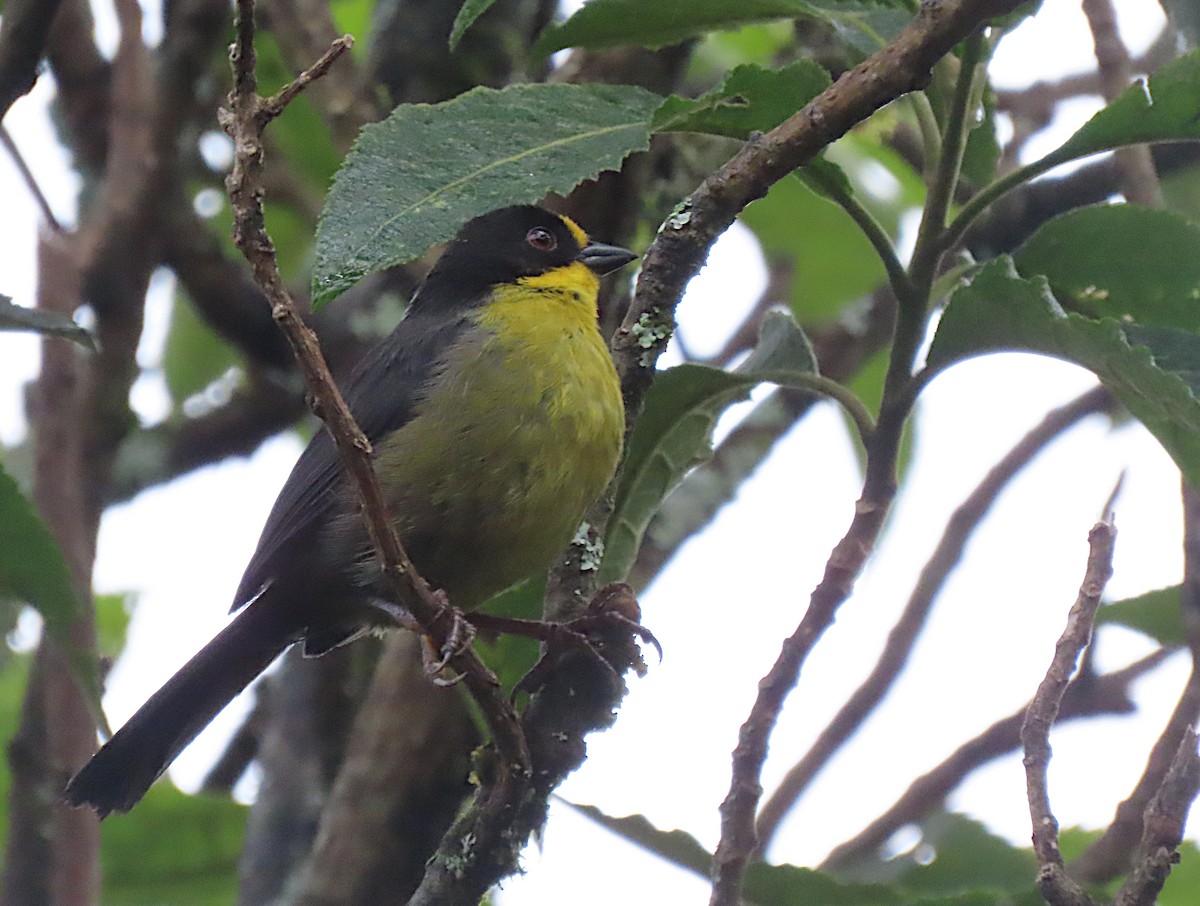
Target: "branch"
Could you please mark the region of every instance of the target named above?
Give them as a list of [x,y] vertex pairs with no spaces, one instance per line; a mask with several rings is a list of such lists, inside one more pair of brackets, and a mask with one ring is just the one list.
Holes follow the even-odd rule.
[[1200,757],[1197,753],[1197,739],[1195,731],[1189,727],[1181,742],[1161,787],[1147,809],[1145,816],[1145,831],[1141,845],[1142,858],[1113,901],[1113,906],[1154,906],[1173,865],[1179,861],[1178,847],[1182,841],[1188,812],[1200,789]]
[[[894,804],[856,836],[833,849],[821,865],[820,869],[836,873],[843,867],[878,849],[901,827],[919,821],[930,812],[943,806],[945,799],[973,771],[989,761],[1016,751],[1020,745],[1020,730],[1027,709],[1023,707],[1015,713],[998,721],[979,735],[961,746],[940,764],[914,781]],[[1165,661],[1173,652],[1168,649],[1159,649],[1125,668],[1099,676],[1077,676],[1067,688],[1058,717],[1059,724],[1076,718],[1131,713],[1136,709],[1128,691],[1133,682]]]
[[[405,605],[440,650],[452,650],[448,607],[416,572],[393,528],[372,467],[371,445],[356,424],[321,355],[314,333],[303,323],[279,276],[273,246],[263,223],[261,176],[263,163],[262,130],[303,87],[319,77],[352,42],[349,36],[337,42],[321,60],[272,98],[264,100],[256,92],[253,0],[238,0],[237,38],[231,54],[235,77],[230,109],[221,117],[237,148],[233,171],[226,182],[235,216],[235,242],[251,264],[255,277],[271,304],[273,316],[286,334],[309,387],[314,409],[326,424],[361,504],[369,536],[380,559],[380,568],[398,603]],[[529,785],[530,761],[524,735],[513,710],[494,677],[469,646],[450,657],[450,665],[461,674],[489,728],[500,761],[490,783],[480,791],[486,825],[476,843],[482,848],[504,843],[505,820],[517,808]],[[461,889],[479,881],[475,873],[462,872],[455,879]]]
[[902,614],[891,631],[873,670],[817,738],[807,753],[787,774],[760,812],[757,827],[761,850],[765,850],[783,818],[822,768],[872,713],[907,663],[912,648],[945,581],[958,563],[973,532],[985,517],[1009,481],[1058,436],[1089,415],[1111,409],[1114,400],[1106,389],[1098,387],[1050,413],[1000,460],[950,517],[938,546],[928,560]]
[[1181,592],[1182,620],[1188,635],[1192,656],[1192,668],[1180,697],[1162,732],[1153,745],[1143,772],[1129,796],[1118,805],[1114,818],[1101,837],[1092,842],[1070,865],[1071,876],[1088,883],[1106,883],[1129,870],[1134,853],[1145,833],[1144,816],[1153,798],[1161,788],[1186,736],[1200,715],[1200,635],[1197,631],[1197,603],[1200,599],[1200,494],[1183,482],[1184,519],[1184,574]]
[[[1020,744],[1020,729],[1027,711],[1025,707],[994,724],[978,736],[963,745],[935,768],[915,780],[895,804],[855,837],[833,849],[819,868],[833,872],[883,845],[895,831],[907,824],[916,822],[935,809],[941,808],[946,798],[972,771],[986,763],[1016,750]],[[1128,693],[1133,682],[1166,660],[1172,652],[1166,649],[1159,649],[1122,670],[1100,676],[1078,677],[1068,686],[1058,718],[1058,723],[1081,717],[1132,713],[1136,708]]]
[[0,20],[0,120],[2,120],[14,102],[34,88],[39,63],[61,0],[8,0],[4,6],[3,16]]
[[63,233],[64,229],[61,223],[56,218],[46,197],[15,142],[6,128],[0,124],[0,143],[5,149],[38,207],[47,226],[55,233]]
[[1038,884],[1043,896],[1051,906],[1076,906],[1093,903],[1089,895],[1066,875],[1058,845],[1058,825],[1052,813],[1048,796],[1047,773],[1050,758],[1049,731],[1057,716],[1064,693],[1079,656],[1090,639],[1095,615],[1104,587],[1112,573],[1112,558],[1116,532],[1111,522],[1104,521],[1095,525],[1089,534],[1090,550],[1086,572],[1077,599],[1068,616],[1067,625],[1056,646],[1055,653],[1045,676],[1028,708],[1021,732],[1034,850],[1040,866]]

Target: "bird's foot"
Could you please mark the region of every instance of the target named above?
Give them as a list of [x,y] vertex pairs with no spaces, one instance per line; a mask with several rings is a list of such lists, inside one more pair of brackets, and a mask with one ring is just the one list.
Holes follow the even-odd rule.
[[[661,660],[662,648],[656,637],[640,623],[640,609],[631,588],[623,583],[613,583],[601,589],[593,598],[583,615],[564,622],[539,621],[474,613],[464,616],[476,629],[488,635],[506,633],[538,639],[546,647],[541,657],[513,689],[513,697],[522,692],[532,693],[544,684],[562,654],[568,651],[577,651],[593,659],[615,686],[622,682],[620,675],[604,655],[605,645],[632,637],[653,647]],[[636,655],[629,663],[640,676],[645,672],[645,663]]]
[[452,686],[461,681],[462,675],[446,676],[446,669],[453,658],[467,649],[475,636],[476,629],[462,611],[452,606],[442,591],[435,589],[434,594],[441,608],[434,620],[447,623],[448,627],[441,645],[437,645],[426,629],[405,606],[382,599],[373,600],[371,604],[384,613],[399,626],[415,633],[422,638],[421,651],[424,670],[438,686]]

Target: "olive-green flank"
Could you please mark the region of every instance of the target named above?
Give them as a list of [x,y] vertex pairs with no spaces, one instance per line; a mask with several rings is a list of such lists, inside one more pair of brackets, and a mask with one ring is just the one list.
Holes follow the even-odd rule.
[[[533,206],[515,206],[480,215],[463,226],[416,293],[395,331],[366,356],[344,390],[352,412],[376,449],[376,470],[397,530],[419,572],[461,609],[476,609],[497,593],[547,568],[577,530],[585,509],[610,481],[620,455],[624,416],[617,376],[596,320],[599,277],[634,260],[632,252],[595,242],[567,218]],[[306,654],[317,655],[372,628],[396,625],[379,605],[386,595],[359,513],[329,436],[322,430],[302,453],[273,507],[232,603],[238,616],[154,694],[71,781],[64,794],[67,801],[106,813],[128,811],[179,753],[216,714],[292,643],[303,642]]]

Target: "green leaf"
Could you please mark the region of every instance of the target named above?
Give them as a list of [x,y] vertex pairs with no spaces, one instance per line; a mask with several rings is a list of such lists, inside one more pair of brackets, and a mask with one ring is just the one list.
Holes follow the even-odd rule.
[[816,363],[806,337],[788,313],[775,310],[764,316],[757,347],[736,373],[697,365],[681,365],[657,374],[630,441],[621,471],[599,576],[602,584],[623,579],[635,558],[644,530],[662,501],[689,470],[712,455],[711,436],[717,420],[729,405],[746,398],[752,388],[766,380],[788,386],[812,386],[805,381],[816,376]]
[[101,829],[101,855],[106,906],[144,906],[151,903],[178,906],[225,906],[236,899],[238,861],[242,846],[247,808],[228,799],[206,795],[188,796],[169,783],[155,783],[130,817],[102,822]]
[[798,178],[781,180],[771,187],[766,196],[750,205],[738,216],[755,234],[768,258],[791,271],[791,306],[798,320],[806,324],[833,319],[838,316],[847,304],[871,292],[887,280],[884,268],[870,243],[841,207],[807,186]]
[[699,132],[745,139],[754,131],[764,132],[774,128],[803,107],[830,84],[829,74],[812,60],[799,60],[777,71],[750,64],[741,65],[732,70],[718,87],[695,100],[674,96],[667,99],[655,114],[653,124],[655,131]]
[[181,290],[173,301],[170,323],[163,355],[163,374],[173,403],[177,405],[208,387],[239,362],[238,355],[196,313],[194,307]]
[[[826,874],[807,869],[758,863],[747,868],[742,896],[744,902],[766,906],[784,903],[803,903],[812,906],[893,906],[905,902],[899,892],[880,885],[843,883]],[[612,817],[593,806],[567,803],[570,807],[608,830],[677,866],[707,878],[711,875],[711,854],[692,836],[680,830],[665,831],[658,829],[642,815]]]
[[925,894],[953,894],[990,889],[1012,893],[1032,892],[1037,871],[1037,860],[1031,849],[1016,847],[1005,839],[989,832],[983,824],[960,814],[940,812],[921,821],[922,838],[921,860],[909,856],[898,860],[909,865],[897,880],[905,889]]
[[[522,677],[534,666],[540,655],[540,643],[534,639],[512,633],[502,633],[494,638],[477,636],[473,644],[489,668],[496,674],[502,688],[511,690]],[[542,618],[542,604],[546,591],[545,576],[529,580],[490,599],[485,608],[488,614],[522,619],[537,620]]]
[[864,57],[877,51],[898,34],[910,22],[915,9],[912,4],[897,0],[810,0],[810,14],[830,25],[841,40]]
[[539,199],[549,192],[564,193],[603,170],[617,168],[628,153],[648,147],[650,118],[663,99],[634,86],[604,85],[535,84],[511,86],[500,91],[479,87],[443,104],[399,106],[384,122],[365,126],[338,174],[318,226],[315,270],[313,281],[314,308],[329,301],[369,273],[408,261],[424,252],[431,244],[450,238],[466,220],[502,205]]
[[1001,150],[996,131],[996,95],[989,85],[984,88],[978,122],[973,123],[967,139],[961,169],[961,175],[976,187],[982,187],[995,178],[997,167],[1001,154]]
[[98,594],[94,596],[94,602],[97,649],[106,656],[115,657],[123,650],[131,617],[131,603],[134,597],[133,593],[120,593],[116,594]]
[[681,830],[664,831],[656,827],[642,815],[619,817],[610,816],[594,806],[574,803],[564,800],[560,800],[582,815],[624,839],[676,865],[706,878],[710,876],[712,858],[708,850],[691,835]]
[[1048,279],[1055,296],[1067,309],[1094,317],[1109,317],[1200,332],[1200,228],[1179,215],[1163,210],[1121,204],[1083,207],[1051,219],[1038,228],[1013,255],[1018,271],[1026,277],[1041,273]]
[[793,18],[810,11],[811,7],[805,0],[742,0],[734,4],[726,0],[691,0],[687,3],[673,2],[647,3],[642,0],[590,0],[563,23],[547,27],[536,42],[535,53],[544,55],[569,47],[605,48],[628,45],[657,48],[699,36],[714,30],[737,28],[747,24],[782,18]]
[[456,48],[463,35],[478,18],[494,4],[495,0],[465,0],[458,12],[453,23],[449,40],[449,46],[452,51]]
[[969,356],[999,351],[1029,351],[1057,357],[1089,368],[1157,438],[1191,482],[1200,481],[1200,404],[1194,392],[1200,384],[1200,336],[1159,327],[1142,327],[1110,319],[1094,320],[1075,314],[1066,314],[1053,298],[1044,278],[1021,279],[1007,256],[988,263],[971,282],[953,293],[929,350],[928,367],[935,372]]
[[1200,888],[1200,849],[1194,841],[1184,840],[1178,848],[1179,861],[1173,865],[1165,884],[1156,901],[1156,906],[1194,906],[1196,899],[1196,893]]
[[1039,172],[1059,163],[1131,144],[1200,138],[1200,118],[1197,101],[1200,96],[1200,52],[1193,52],[1162,67],[1145,82],[1138,82],[1096,114],[1065,143],[1037,164]]
[[13,304],[11,297],[0,294],[0,331],[31,331],[45,335],[58,336],[72,341],[96,351],[94,339],[87,330],[70,319],[57,314],[38,309],[31,309]]
[[98,723],[103,725],[103,714],[100,702],[99,666],[95,651],[75,645],[70,629],[82,612],[72,582],[69,568],[52,533],[21,492],[12,477],[0,467],[0,598],[26,603],[34,607],[44,620],[45,630],[65,654],[81,692]]
[[1187,640],[1182,618],[1180,596],[1181,587],[1177,585],[1148,592],[1141,595],[1104,605],[1097,610],[1096,622],[1120,625],[1139,631],[1167,646],[1184,645]]

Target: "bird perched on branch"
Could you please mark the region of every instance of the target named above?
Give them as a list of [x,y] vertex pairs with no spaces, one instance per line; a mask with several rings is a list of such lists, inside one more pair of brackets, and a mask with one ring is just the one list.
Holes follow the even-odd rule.
[[[624,416],[618,379],[597,325],[598,278],[635,259],[626,249],[595,243],[571,220],[534,206],[515,206],[482,215],[463,226],[416,293],[398,327],[369,354],[346,388],[346,401],[375,449],[374,466],[396,530],[418,571],[459,609],[475,609],[497,593],[545,569],[571,539],[586,509],[611,479],[621,450]],[[395,623],[372,603],[386,597],[374,554],[330,436],[321,431],[303,452],[276,501],[234,598],[235,619],[157,691],[66,786],[65,801],[94,808],[101,815],[129,810],[193,738],[290,644],[303,641],[305,654],[318,655],[366,630]]]

